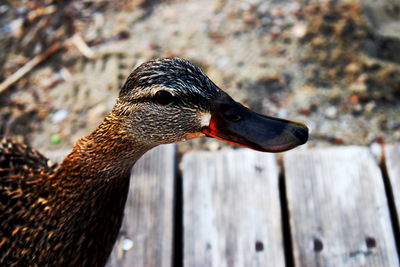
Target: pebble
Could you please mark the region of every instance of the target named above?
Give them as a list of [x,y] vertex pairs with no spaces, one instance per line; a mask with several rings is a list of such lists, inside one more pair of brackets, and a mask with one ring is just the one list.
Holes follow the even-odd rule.
[[56,124],[60,123],[61,122],[65,119],[66,119],[69,113],[66,109],[62,109],[57,111],[53,114],[52,118],[52,122]]
[[297,23],[297,24],[293,26],[292,31],[291,31],[293,35],[297,38],[302,38],[306,35],[307,31],[307,26],[305,24],[301,23]]
[[1,5],[0,8],[0,14],[7,12],[9,9],[9,7],[5,5]]
[[240,7],[241,9],[246,11],[250,9],[251,8],[251,4],[246,2],[241,2]]
[[349,89],[351,92],[356,93],[363,93],[367,91],[367,87],[364,83],[360,83],[357,82],[350,84]]
[[3,31],[10,34],[16,38],[20,38],[23,32],[23,22],[24,22],[22,18],[19,18],[13,21],[9,24],[2,27],[0,27],[0,31]]
[[355,116],[360,116],[362,114],[363,110],[363,109],[361,104],[358,104],[354,105],[354,106],[352,110],[352,114]]
[[333,106],[331,106],[327,108],[324,113],[327,118],[331,119],[335,119],[337,116],[337,112],[338,114],[337,108]]
[[217,141],[211,141],[208,146],[208,149],[211,151],[215,151],[219,150],[220,146],[219,142]]
[[396,130],[400,128],[400,124],[399,121],[393,118],[388,118],[388,122],[387,122],[389,130]]
[[277,116],[281,118],[285,118],[288,117],[288,110],[286,109],[281,109],[277,112]]
[[376,106],[376,104],[373,100],[372,102],[368,102],[365,106],[364,108],[366,112],[373,112],[371,111],[375,110]]
[[370,149],[374,156],[377,156],[375,157],[379,158],[382,152],[382,148],[380,144],[376,142],[374,142],[370,145]]
[[345,68],[345,72],[350,73],[348,74],[353,74],[359,72],[361,70],[361,66],[359,64],[355,63],[352,63],[348,64]]
[[230,65],[231,63],[230,59],[227,57],[222,57],[218,62],[217,60],[217,64],[216,64],[219,69],[224,69]]

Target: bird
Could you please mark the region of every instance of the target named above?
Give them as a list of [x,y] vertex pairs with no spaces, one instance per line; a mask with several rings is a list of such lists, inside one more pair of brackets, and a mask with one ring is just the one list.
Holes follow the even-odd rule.
[[0,266],[104,266],[111,252],[121,225],[125,203],[127,199],[131,169],[137,160],[147,151],[161,144],[174,143],[205,136],[216,138],[234,144],[265,152],[279,152],[288,150],[305,143],[308,138],[308,128],[304,124],[258,114],[235,101],[226,93],[210,80],[199,67],[184,59],[174,57],[150,60],[134,69],[121,88],[114,107],[97,128],[91,133],[76,142],[71,151],[60,164],[53,163],[36,150],[25,144],[16,142],[11,139],[2,139],[0,143]]

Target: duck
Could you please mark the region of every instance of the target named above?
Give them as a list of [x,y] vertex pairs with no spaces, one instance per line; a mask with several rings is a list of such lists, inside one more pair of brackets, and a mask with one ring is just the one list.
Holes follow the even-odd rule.
[[121,88],[114,107],[97,128],[90,134],[76,142],[71,151],[60,164],[54,164],[39,152],[27,145],[3,138],[0,143],[0,266],[104,266],[111,252],[122,222],[124,208],[127,197],[131,170],[136,161],[147,151],[159,145],[180,142],[204,136],[215,138],[226,142],[264,152],[282,152],[304,144],[308,138],[308,128],[304,124],[283,119],[266,116],[256,113],[235,101],[226,93],[210,80],[200,68],[188,61],[180,58],[166,58],[151,60],[134,69]]

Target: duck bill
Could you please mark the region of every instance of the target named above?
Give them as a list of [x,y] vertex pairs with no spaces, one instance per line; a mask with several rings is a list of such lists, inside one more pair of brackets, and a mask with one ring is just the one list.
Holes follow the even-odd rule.
[[303,144],[308,140],[308,128],[303,124],[282,119],[265,116],[254,112],[248,109],[242,105],[236,102],[227,95],[226,95],[211,103],[211,118],[208,126],[203,127],[202,132],[209,137],[213,137],[226,142],[264,152],[283,152]]

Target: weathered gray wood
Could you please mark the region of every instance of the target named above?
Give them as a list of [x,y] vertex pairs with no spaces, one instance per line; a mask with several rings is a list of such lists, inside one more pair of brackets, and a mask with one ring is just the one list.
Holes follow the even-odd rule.
[[123,267],[145,266],[170,267],[172,263],[173,227],[173,208],[174,188],[175,166],[175,145],[164,145],[150,151],[143,156],[134,166],[132,173],[129,196],[126,204],[124,221],[121,230],[119,239],[115,245],[112,255],[109,260],[108,266]]
[[54,150],[50,151],[41,151],[44,156],[45,156],[53,162],[57,163],[61,163],[64,158],[72,151],[70,150]]
[[295,262],[296,266],[380,266],[399,266],[399,265],[381,172],[376,161],[368,149],[363,147],[342,147],[338,148],[292,151],[285,154],[284,159],[286,184]]
[[278,170],[274,155],[246,150],[229,150],[220,152],[195,152],[185,154],[183,161],[183,200],[184,234],[184,266],[190,267],[201,266],[231,267],[236,266],[284,266],[284,260],[278,182]]
[[396,206],[397,215],[400,216],[400,145],[390,145],[392,146],[387,146],[385,150],[385,157],[388,174]]

